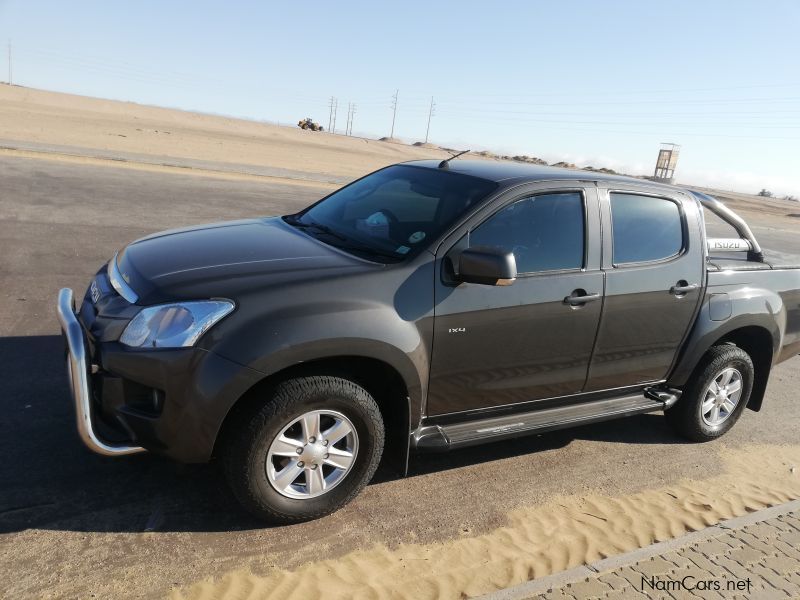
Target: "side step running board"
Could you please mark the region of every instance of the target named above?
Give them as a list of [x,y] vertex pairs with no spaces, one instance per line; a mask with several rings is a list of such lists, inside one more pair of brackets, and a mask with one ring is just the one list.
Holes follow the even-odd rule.
[[587,402],[580,404],[558,407],[446,425],[426,425],[420,428],[414,437],[416,449],[422,451],[448,450],[523,435],[527,433],[538,433],[626,416],[663,410],[666,403],[664,398],[657,399],[639,393],[633,395]]

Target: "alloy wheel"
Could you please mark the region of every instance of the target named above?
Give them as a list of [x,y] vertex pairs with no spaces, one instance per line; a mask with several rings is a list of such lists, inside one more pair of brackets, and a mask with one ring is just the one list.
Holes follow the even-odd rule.
[[273,441],[268,450],[265,467],[268,481],[277,492],[284,496],[295,499],[310,499],[326,493],[341,483],[354,466],[358,450],[358,435],[352,422],[342,413],[329,410],[314,410],[306,413],[290,422]]
[[738,370],[732,367],[728,367],[721,371],[706,388],[701,409],[703,421],[708,425],[714,427],[722,424],[729,418],[739,404],[742,392],[742,375]]

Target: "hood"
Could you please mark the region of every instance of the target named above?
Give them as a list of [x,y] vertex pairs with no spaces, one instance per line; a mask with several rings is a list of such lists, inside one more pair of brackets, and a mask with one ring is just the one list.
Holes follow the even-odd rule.
[[284,284],[301,278],[320,277],[358,270],[380,268],[380,266],[357,258],[323,243],[293,228],[278,217],[235,221],[163,232],[140,239],[125,247],[118,255],[118,266],[122,275],[139,297],[138,303],[146,305],[162,302],[217,297],[236,299],[237,295],[267,285]]

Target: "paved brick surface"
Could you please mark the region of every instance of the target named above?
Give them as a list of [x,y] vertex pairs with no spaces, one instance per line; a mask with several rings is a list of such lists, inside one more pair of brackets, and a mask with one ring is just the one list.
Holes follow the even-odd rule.
[[530,598],[564,598],[581,600],[630,598],[707,599],[775,599],[784,598],[800,600],[800,511],[737,529],[723,530],[721,535],[616,569],[595,574],[582,581],[567,584],[546,594],[530,596]]
[[663,599],[668,600],[699,599],[781,599],[800,600],[800,502],[796,501],[726,522],[699,532],[623,555],[588,565],[566,573],[535,581],[487,597],[502,600],[590,600]]

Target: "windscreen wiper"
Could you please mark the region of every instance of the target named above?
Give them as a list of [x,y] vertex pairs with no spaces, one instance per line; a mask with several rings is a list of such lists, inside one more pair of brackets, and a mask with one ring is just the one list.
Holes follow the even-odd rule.
[[304,229],[311,228],[315,229],[321,232],[346,242],[349,239],[327,226],[317,222],[307,223],[301,221],[296,217],[292,216],[287,219],[291,225],[299,227]]
[[336,247],[342,249],[365,253],[374,256],[380,256],[397,260],[401,257],[397,253],[381,250],[365,245],[349,243],[344,245],[340,244],[336,244]]
[[345,250],[349,250],[369,254],[375,256],[380,256],[397,260],[400,258],[397,253],[382,250],[374,248],[365,244],[354,243],[354,240],[350,239],[327,226],[316,222],[308,223],[300,221],[297,217],[291,216],[286,219],[291,225],[306,229],[315,229],[346,243],[335,243],[335,247]]

